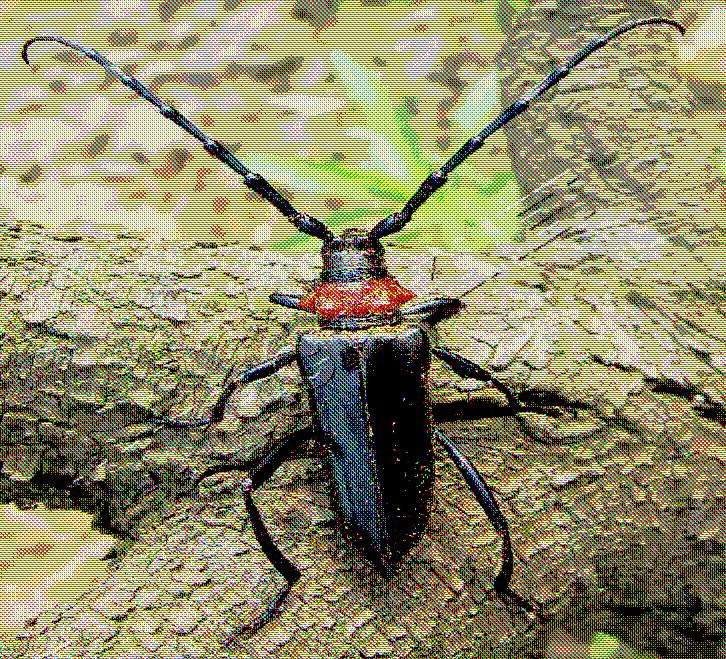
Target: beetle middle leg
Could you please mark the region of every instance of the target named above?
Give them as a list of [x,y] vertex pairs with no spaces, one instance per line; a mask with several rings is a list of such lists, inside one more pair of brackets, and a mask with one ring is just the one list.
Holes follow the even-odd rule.
[[[197,484],[211,475],[234,470],[249,470],[249,476],[246,480],[243,487],[245,505],[255,536],[267,558],[273,566],[286,580],[286,585],[281,589],[272,602],[254,621],[239,628],[226,639],[225,645],[232,645],[239,636],[256,632],[276,615],[286,597],[300,576],[300,572],[294,564],[285,557],[277,547],[264,524],[260,513],[252,497],[252,492],[266,482],[280,465],[291,458],[302,442],[301,433],[293,433],[276,443],[256,460],[227,465],[217,465],[206,470],[196,480]],[[227,384],[216,403],[208,419],[180,420],[156,416],[152,419],[159,425],[175,428],[189,428],[207,426],[222,419],[228,400],[238,387],[269,376],[293,362],[297,357],[296,349],[288,349],[274,357],[249,368],[242,373],[239,378]]]
[[537,609],[529,602],[512,590],[509,586],[513,569],[513,554],[508,526],[506,520],[499,507],[490,488],[480,473],[475,467],[459,450],[450,439],[445,436],[438,430],[434,430],[434,435],[447,452],[466,482],[475,497],[486,513],[494,528],[502,539],[502,566],[494,584],[495,591],[503,599],[508,600],[528,612],[537,614]]
[[560,412],[530,404],[524,405],[510,388],[496,378],[493,374],[474,362],[444,347],[438,346],[432,348],[432,353],[451,367],[454,372],[463,377],[476,379],[491,385],[505,396],[511,409],[515,414],[519,412],[535,412],[543,414],[558,416]]
[[269,376],[293,362],[297,357],[297,352],[293,349],[287,349],[274,357],[249,368],[242,372],[239,378],[227,384],[214,406],[209,419],[194,419],[190,420],[168,419],[159,415],[154,415],[151,421],[163,426],[174,428],[193,428],[207,426],[220,421],[223,417],[226,405],[233,393],[241,386]]
[[495,378],[493,374],[472,361],[444,347],[433,347],[431,352],[451,367],[454,372],[463,377],[476,379],[490,384],[504,395],[507,399],[510,408],[516,412],[525,411],[525,406],[520,402],[515,394],[504,384]]

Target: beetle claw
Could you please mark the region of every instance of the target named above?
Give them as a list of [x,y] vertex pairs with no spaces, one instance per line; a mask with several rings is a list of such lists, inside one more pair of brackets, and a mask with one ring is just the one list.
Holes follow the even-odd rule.
[[507,587],[501,590],[497,589],[495,585],[495,591],[498,597],[504,601],[507,605],[513,605],[527,614],[529,618],[542,619],[542,607],[539,605],[534,605],[511,589]]
[[283,602],[289,593],[293,584],[287,583],[279,592],[271,604],[266,607],[265,611],[254,620],[236,629],[233,633],[229,634],[223,643],[227,647],[234,647],[239,641],[248,639],[279,614]]

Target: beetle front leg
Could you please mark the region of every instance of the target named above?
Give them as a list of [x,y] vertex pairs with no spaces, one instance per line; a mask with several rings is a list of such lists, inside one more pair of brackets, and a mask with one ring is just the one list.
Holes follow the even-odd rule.
[[303,311],[307,311],[299,305],[302,298],[301,294],[287,294],[278,292],[270,295],[269,298],[270,302],[284,307]]
[[536,612],[536,607],[508,587],[511,579],[513,568],[513,554],[508,526],[491,490],[480,473],[474,466],[447,437],[435,429],[434,434],[440,443],[445,449],[461,474],[475,497],[486,513],[494,528],[502,539],[502,566],[494,584],[495,591],[503,599],[507,599],[526,611],[531,613]]
[[464,307],[464,303],[458,298],[435,298],[435,299],[418,302],[408,307],[401,310],[402,315],[407,316],[418,315],[422,316],[421,320],[431,324],[435,324],[456,314]]
[[205,426],[218,422],[223,418],[226,405],[229,399],[238,387],[269,376],[296,360],[297,352],[293,349],[288,349],[274,357],[249,368],[242,373],[238,379],[227,384],[213,408],[209,419],[179,420],[166,418],[158,415],[153,415],[151,421],[170,428],[195,428]]

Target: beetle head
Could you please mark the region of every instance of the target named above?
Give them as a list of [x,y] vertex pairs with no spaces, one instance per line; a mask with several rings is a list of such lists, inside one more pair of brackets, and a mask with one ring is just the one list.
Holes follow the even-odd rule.
[[341,283],[358,282],[370,279],[376,279],[388,276],[384,261],[384,248],[378,239],[370,237],[367,232],[357,228],[346,229],[340,236],[334,236],[323,243],[322,251],[323,269],[319,280],[325,283]]

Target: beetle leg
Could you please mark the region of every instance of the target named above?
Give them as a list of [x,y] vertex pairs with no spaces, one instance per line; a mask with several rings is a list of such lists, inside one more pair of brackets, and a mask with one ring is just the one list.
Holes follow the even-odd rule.
[[433,324],[452,316],[462,309],[466,305],[457,298],[435,298],[435,299],[419,302],[401,310],[402,315],[406,316],[413,315],[421,315],[423,321]]
[[[263,521],[259,511],[252,497],[252,492],[266,482],[280,465],[290,458],[299,445],[300,439],[299,434],[293,434],[273,446],[257,463],[250,471],[249,477],[244,484],[244,501],[255,536],[267,558],[273,566],[286,579],[286,584],[278,593],[262,614],[253,621],[238,628],[228,636],[224,644],[231,647],[240,636],[253,634],[271,620],[279,611],[284,600],[299,578],[301,573],[293,563],[285,557],[275,544]],[[199,480],[205,477],[204,473]]]
[[438,346],[432,348],[432,353],[438,357],[453,369],[454,372],[463,377],[476,379],[488,383],[505,395],[509,404],[510,408],[516,412],[525,411],[525,407],[508,387],[495,378],[493,374],[472,361],[454,352],[447,348]]
[[508,526],[491,490],[480,473],[474,466],[447,437],[437,430],[433,432],[456,466],[479,503],[485,511],[495,530],[502,537],[502,566],[494,584],[494,589],[502,599],[507,599],[526,611],[531,613],[536,611],[536,607],[509,588],[513,567],[513,554]]
[[163,426],[173,428],[195,428],[205,426],[218,422],[223,418],[226,405],[229,399],[237,388],[244,385],[269,376],[296,360],[297,352],[293,349],[288,349],[274,357],[249,368],[243,372],[238,379],[227,384],[213,408],[209,419],[180,420],[174,419],[167,419],[163,416],[153,415],[151,421]]
[[258,455],[244,461],[225,464],[218,464],[208,468],[197,477],[196,484],[211,476],[232,471],[249,471],[255,489],[264,483],[281,464],[288,460],[297,458],[312,457],[312,452],[304,447],[309,441],[313,429],[307,428],[300,431],[296,431],[275,442],[264,451],[262,455]]
[[301,295],[297,294],[292,294],[274,293],[269,296],[270,303],[271,302],[278,305],[297,310],[303,310],[300,305]]

